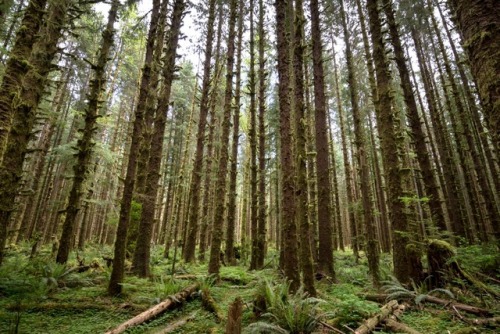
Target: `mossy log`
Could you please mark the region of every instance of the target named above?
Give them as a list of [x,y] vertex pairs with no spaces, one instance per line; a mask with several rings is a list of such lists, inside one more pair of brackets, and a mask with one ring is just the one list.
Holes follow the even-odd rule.
[[378,314],[364,321],[364,323],[355,330],[354,334],[367,334],[371,332],[379,323],[385,319],[395,311],[398,307],[398,301],[392,300],[383,306]]
[[198,290],[199,286],[198,284],[194,284],[181,291],[173,296],[168,298],[164,301],[145,311],[121,324],[115,328],[105,333],[108,334],[116,334],[125,332],[129,328],[138,325],[147,321],[153,318],[162,313],[168,309],[179,305],[187,299]]
[[224,318],[217,304],[212,296],[210,292],[207,288],[203,288],[201,292],[202,304],[203,308],[212,313],[213,313],[216,319],[216,322],[221,322]]
[[404,312],[408,305],[404,304],[399,304],[397,308],[393,313],[393,314],[383,321],[385,327],[393,332],[400,332],[410,334],[421,334],[421,333],[403,323],[399,322],[398,321],[399,316]]
[[228,317],[225,330],[225,334],[241,334],[242,327],[241,325],[243,309],[243,303],[242,299],[238,296],[230,306],[228,313]]

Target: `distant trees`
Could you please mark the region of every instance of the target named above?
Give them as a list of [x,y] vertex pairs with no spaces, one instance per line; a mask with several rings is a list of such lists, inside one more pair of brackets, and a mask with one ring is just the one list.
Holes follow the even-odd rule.
[[[403,282],[422,279],[421,255],[427,238],[446,239],[454,244],[491,242],[498,239],[499,203],[498,126],[497,122],[499,33],[496,21],[498,9],[492,1],[448,0],[448,8],[431,0],[344,0],[334,7],[331,3],[276,0],[274,13],[265,1],[207,0],[193,6],[183,1],[154,0],[145,21],[133,3],[128,6],[112,0],[107,19],[90,4],[61,0],[11,0],[0,5],[0,197],[0,264],[10,245],[28,239],[36,253],[38,245],[51,242],[58,247],[57,262],[66,263],[74,247],[84,250],[87,242],[114,245],[113,269],[107,292],[113,295],[121,293],[127,257],[134,275],[149,277],[151,245],[164,244],[163,255],[173,262],[172,273],[179,254],[186,263],[205,260],[210,249],[208,272],[217,275],[221,266],[242,263],[257,271],[269,265],[268,254],[279,254],[279,265],[294,291],[302,284],[309,294],[315,295],[314,279],[325,277],[335,280],[334,251],[352,249],[356,262],[366,253],[374,285],[379,283],[378,266],[380,252],[392,252],[395,275]],[[186,42],[195,43],[201,56],[198,68],[191,61],[192,49],[179,51],[184,33]],[[194,20],[195,32],[181,29],[188,11]]]

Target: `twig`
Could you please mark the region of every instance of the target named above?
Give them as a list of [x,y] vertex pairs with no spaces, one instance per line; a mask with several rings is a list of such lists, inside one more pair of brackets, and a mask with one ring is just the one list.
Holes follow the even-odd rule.
[[335,332],[340,334],[344,334],[343,332],[336,328],[322,321],[319,321],[319,325],[320,324],[324,327],[329,329]]

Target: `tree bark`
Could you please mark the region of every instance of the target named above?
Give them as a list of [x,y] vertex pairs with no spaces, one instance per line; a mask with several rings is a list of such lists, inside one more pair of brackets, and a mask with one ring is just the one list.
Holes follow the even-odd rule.
[[190,204],[187,223],[186,221],[187,235],[187,239],[185,244],[183,257],[185,262],[193,262],[195,259],[195,249],[199,223],[200,191],[201,175],[203,164],[203,156],[205,133],[207,119],[209,96],[211,77],[211,66],[212,50],[214,30],[215,14],[216,0],[210,0],[207,27],[207,33],[205,49],[205,58],[203,68],[203,76],[200,103],[200,114],[198,122],[198,127],[195,156],[191,178],[189,200]]
[[82,136],[77,142],[77,150],[76,154],[77,160],[73,168],[73,184],[69,196],[63,228],[56,260],[59,263],[66,263],[68,259],[75,227],[76,223],[77,215],[80,209],[80,201],[83,193],[82,189],[87,176],[92,154],[94,144],[92,138],[94,134],[97,118],[99,118],[99,101],[100,95],[105,88],[106,78],[106,67],[112,47],[114,43],[114,24],[118,18],[118,11],[120,4],[119,0],[114,0],[109,11],[107,24],[102,36],[102,43],[99,53],[96,65],[93,65],[94,77],[90,83],[90,92],[88,96],[88,104],[85,113],[85,125],[82,132]]
[[[282,195],[281,219],[282,229],[282,242],[283,267],[286,278],[291,281],[290,288],[292,292],[298,289],[300,282],[298,263],[298,256],[297,252],[298,248],[297,229],[295,222],[295,188],[294,184],[295,168],[293,158],[292,149],[293,141],[291,125],[291,116],[290,89],[292,85],[290,78],[290,59],[289,50],[290,46],[288,24],[290,17],[287,17],[288,5],[286,0],[276,0],[275,4],[276,12],[276,30],[278,62],[278,72],[279,84],[278,91],[280,119],[280,152],[281,166],[280,171],[282,179],[281,187]],[[324,235],[328,232],[324,230]],[[330,239],[331,234],[327,235]]]
[[141,277],[145,277],[149,276],[150,253],[150,244],[155,220],[156,202],[159,185],[160,171],[163,149],[164,135],[169,107],[171,91],[172,85],[177,68],[175,63],[177,56],[177,51],[184,12],[186,5],[183,0],[176,0],[173,7],[172,18],[169,29],[162,73],[163,77],[163,82],[155,114],[154,129],[152,137],[150,154],[148,164],[148,173],[146,183],[146,192],[144,198],[140,226],[140,233],[138,237],[132,265],[133,272]]
[[332,226],[330,210],[330,198],[331,194],[330,173],[330,166],[328,152],[328,140],[327,131],[325,86],[324,82],[323,59],[323,51],[318,0],[310,0],[311,24],[312,49],[313,67],[313,74],[315,117],[316,145],[317,153],[316,157],[317,175],[318,199],[318,227],[321,232],[319,236],[318,261],[318,269],[335,280],[335,274],[332,241]]

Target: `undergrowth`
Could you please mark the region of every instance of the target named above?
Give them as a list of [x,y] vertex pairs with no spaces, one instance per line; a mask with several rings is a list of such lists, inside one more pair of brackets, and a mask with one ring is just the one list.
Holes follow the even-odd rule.
[[[244,303],[242,322],[246,333],[309,333],[320,330],[321,325],[337,327],[346,334],[349,328],[356,328],[363,320],[376,314],[380,308],[379,304],[363,299],[365,294],[381,292],[372,287],[364,254],[356,262],[351,251],[335,252],[337,283],[323,280],[316,283],[318,297],[312,298],[300,290],[294,294],[290,293],[288,284],[282,280],[280,272],[276,270],[277,252],[271,248],[265,263],[269,264],[264,270],[250,271],[244,261],[240,259],[240,265],[232,267],[223,266],[218,277],[207,276],[207,263],[187,264],[177,260],[175,273],[171,273],[172,259],[163,258],[163,247],[153,247],[151,258],[152,277],[146,279],[127,274],[123,284],[124,292],[120,297],[107,296],[106,289],[111,270],[104,259],[112,257],[112,249],[108,246],[89,244],[84,251],[72,254],[66,265],[55,264],[49,247],[41,247],[35,257],[30,260],[30,244],[24,243],[11,248],[0,270],[0,333],[100,333],[110,329],[176,293],[197,281],[203,289],[209,290],[222,315],[226,315],[229,306],[235,298],[241,298]],[[439,291],[428,291],[425,284],[405,286],[391,279],[391,255],[381,254],[381,275],[386,282],[385,289],[391,298],[410,301],[417,304],[430,294],[441,293],[440,297],[455,297],[459,301],[487,308],[498,316],[498,301],[491,296],[479,293],[465,282],[457,282]],[[156,333],[162,328],[186,317],[192,319],[171,333],[224,333],[224,321],[218,322],[214,315],[202,308],[200,298],[195,298],[175,310],[171,310],[144,324],[128,330],[127,333]],[[455,332],[469,328],[447,309],[425,303],[405,312],[401,317],[402,322],[423,333],[443,333],[447,331]],[[465,269],[475,274],[481,273],[480,279],[495,289],[494,281],[484,278],[498,279],[498,255],[492,245],[458,248],[456,258]],[[267,307],[261,312],[255,312],[255,295],[262,295]],[[84,272],[74,270],[82,263],[93,266]],[[494,333],[494,329],[482,328],[481,333]]]

